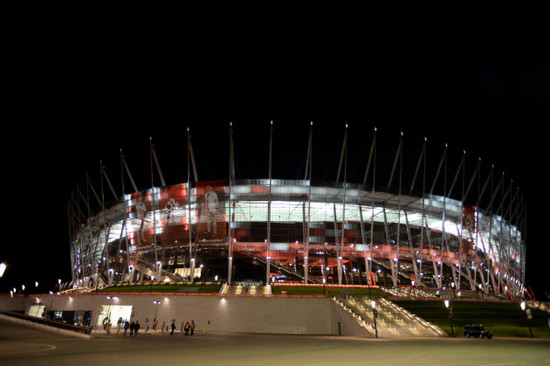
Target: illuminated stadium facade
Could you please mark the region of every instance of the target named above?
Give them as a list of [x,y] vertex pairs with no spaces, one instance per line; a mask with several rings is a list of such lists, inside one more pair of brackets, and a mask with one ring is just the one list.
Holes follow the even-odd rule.
[[[213,281],[266,283],[285,280],[311,284],[322,283],[376,285],[391,287],[402,285],[484,292],[488,294],[523,295],[525,270],[524,205],[518,191],[505,184],[503,178],[494,185],[492,175],[482,178],[479,165],[472,176],[465,177],[463,162],[453,167],[447,167],[447,150],[443,153],[433,180],[427,182],[425,164],[425,144],[415,165],[412,181],[405,185],[402,178],[402,136],[393,161],[389,183],[381,188],[376,176],[376,133],[375,129],[362,185],[346,182],[347,132],[346,128],[336,183],[318,184],[311,180],[311,133],[309,141],[304,180],[281,180],[271,177],[271,152],[269,160],[269,178],[250,180],[234,179],[233,146],[230,142],[228,179],[212,181],[191,180],[194,161],[191,140],[188,133],[188,157],[189,177],[186,183],[166,185],[151,142],[151,172],[161,176],[162,186],[138,191],[124,158],[121,153],[122,181],[132,182],[133,193],[123,192],[122,198],[110,205],[104,204],[104,189],[114,191],[107,175],[102,173],[102,192],[87,184],[88,189],[79,191],[69,205],[73,287],[86,288],[150,280],[165,281]],[[94,195],[101,208],[93,214],[87,214]],[[466,199],[488,202],[486,209],[467,203]],[[444,192],[436,194],[433,188],[442,184]]]

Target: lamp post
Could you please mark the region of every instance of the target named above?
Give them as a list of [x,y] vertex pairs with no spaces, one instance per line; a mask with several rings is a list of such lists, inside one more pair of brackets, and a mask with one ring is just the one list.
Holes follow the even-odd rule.
[[[155,306],[155,314],[153,322],[153,327],[156,331],[157,329],[157,314],[158,306]],[[161,301],[154,300],[153,303],[155,305],[160,305],[161,303]]]
[[376,321],[377,316],[376,301],[372,300],[371,302],[371,306],[373,315],[373,319],[375,332],[375,337],[378,338],[377,324]]
[[534,337],[532,330],[531,323],[532,315],[530,309],[526,308],[526,302],[524,301],[523,300],[520,304],[522,311],[525,311],[527,319],[527,322],[531,338],[532,337]]
[[50,304],[50,308],[48,316],[49,316],[49,320],[53,320],[53,305],[55,297],[55,294],[51,291],[49,291],[49,294],[52,295],[51,303]]
[[321,271],[323,286],[323,292],[325,296],[327,295],[326,286],[326,275],[324,265],[321,265]]
[[450,308],[450,302],[449,300],[445,300],[444,302],[445,306],[449,311],[449,317],[451,329],[451,336],[454,337],[455,337],[454,332],[452,318],[453,320],[453,310],[451,306]]

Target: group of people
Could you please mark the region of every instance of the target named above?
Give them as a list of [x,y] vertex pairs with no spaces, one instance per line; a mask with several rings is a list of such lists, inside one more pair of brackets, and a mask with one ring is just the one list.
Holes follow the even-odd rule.
[[127,330],[130,329],[130,335],[137,335],[140,328],[140,326],[139,321],[133,321],[130,323],[127,319],[124,324],[124,335],[128,334],[127,333]]
[[[195,324],[193,319],[191,322],[192,323],[186,322],[183,326],[183,330],[185,335],[193,335],[195,328]],[[175,321],[172,321],[171,328],[171,333],[169,334],[173,335],[176,328]]]
[[[128,328],[130,331],[130,335],[137,335],[140,328],[140,324],[137,320],[130,323],[127,319],[123,323],[124,335],[127,335]],[[195,326],[194,319],[190,322],[192,323],[186,322],[184,326],[182,322],[182,331],[186,335],[194,335]],[[172,321],[170,334],[173,335],[175,330],[176,330],[176,326],[175,321]]]

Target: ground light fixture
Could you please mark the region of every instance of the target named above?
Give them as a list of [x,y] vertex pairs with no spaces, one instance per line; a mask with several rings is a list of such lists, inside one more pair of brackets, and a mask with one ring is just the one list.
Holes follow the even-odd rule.
[[373,318],[375,333],[375,337],[378,338],[378,333],[376,320],[377,316],[376,301],[372,300],[371,302],[371,306],[373,314]]
[[532,330],[531,324],[532,316],[531,312],[529,308],[527,308],[525,300],[520,303],[521,310],[525,312],[527,320],[527,324],[529,329],[529,332],[531,337],[534,337]]
[[450,307],[450,302],[449,300],[445,300],[444,303],[449,312],[449,317],[451,329],[451,336],[454,337],[455,337],[454,333],[453,322],[453,310],[451,306]]

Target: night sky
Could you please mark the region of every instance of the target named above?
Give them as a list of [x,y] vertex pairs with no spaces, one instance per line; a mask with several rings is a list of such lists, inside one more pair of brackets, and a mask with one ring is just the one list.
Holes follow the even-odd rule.
[[[227,178],[228,127],[232,120],[235,134],[238,178],[266,178],[270,119],[274,121],[274,178],[302,179],[310,120],[314,122],[314,180],[334,181],[346,122],[349,126],[349,181],[361,182],[374,126],[378,127],[378,165],[391,165],[401,130],[404,134],[407,167],[416,163],[424,137],[428,138],[429,164],[437,165],[447,142],[451,167],[456,167],[464,148],[467,153],[467,167],[471,170],[482,157],[484,178],[493,163],[497,179],[504,171],[507,183],[513,179],[528,203],[527,282],[542,299],[550,286],[542,281],[545,223],[541,213],[548,202],[545,178],[549,113],[549,72],[548,29],[533,20],[444,24],[409,23],[375,26],[342,19],[342,27],[320,20],[303,23],[293,19],[283,26],[273,20],[204,34],[182,32],[181,37],[167,36],[162,31],[131,33],[121,30],[107,32],[54,30],[36,33],[10,45],[6,106],[3,152],[4,159],[2,181],[8,211],[0,257],[9,267],[0,284],[2,292],[25,283],[27,289],[39,280],[41,293],[50,290],[57,279],[70,280],[69,244],[66,209],[71,191],[84,182],[86,171],[98,186],[100,161],[104,163],[116,188],[120,186],[119,149],[123,149],[141,189],[150,188],[149,137],[153,140],[167,184],[187,181],[185,132],[190,127],[201,180]],[[388,178],[382,168],[377,182],[386,182]]]

